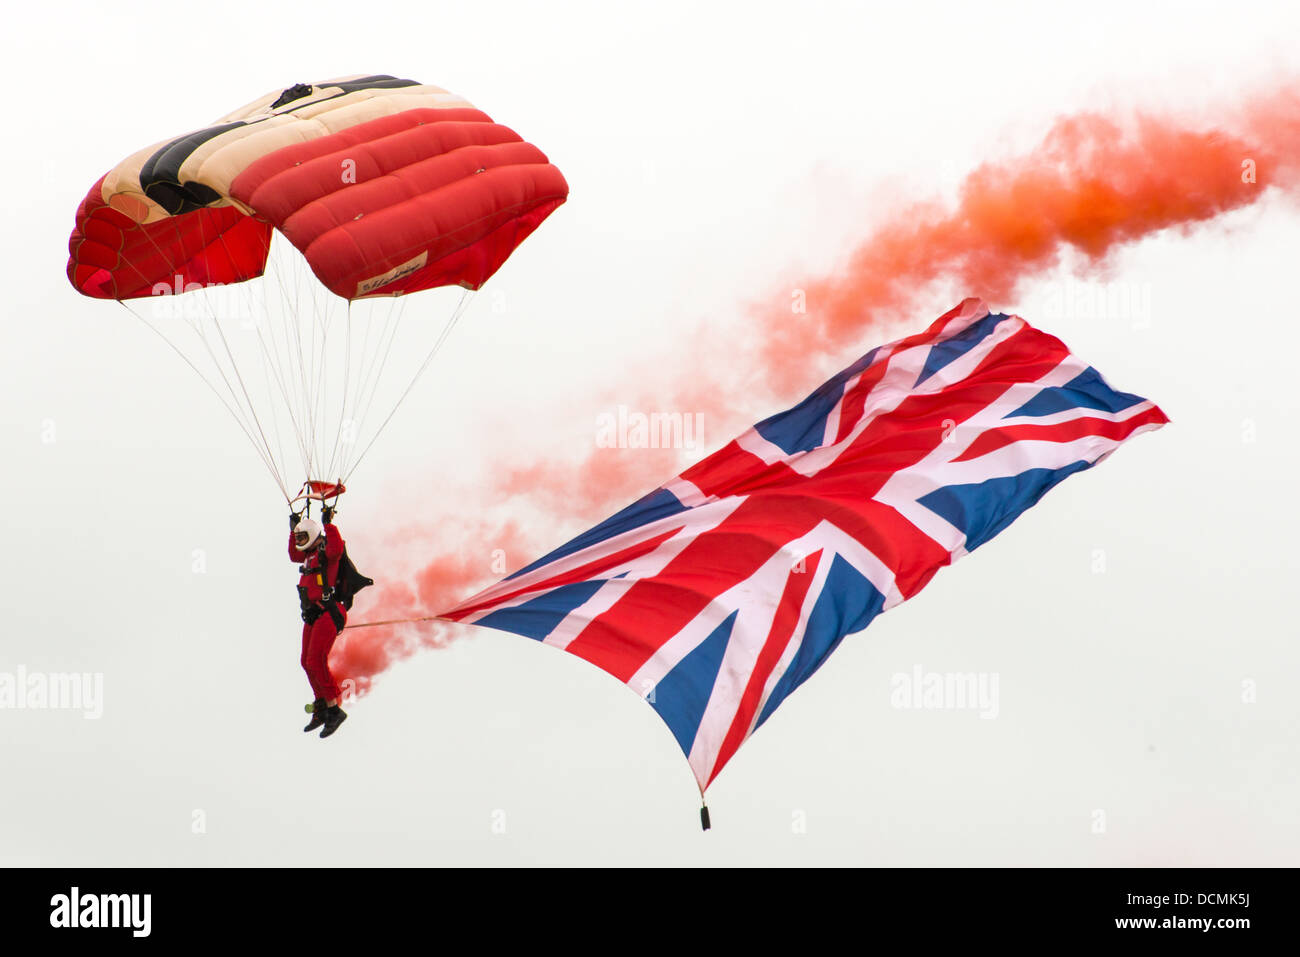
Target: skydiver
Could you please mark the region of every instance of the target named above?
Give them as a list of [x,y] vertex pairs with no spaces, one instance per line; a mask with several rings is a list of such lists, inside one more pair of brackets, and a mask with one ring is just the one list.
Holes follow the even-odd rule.
[[340,560],[345,552],[345,541],[332,521],[334,510],[325,506],[322,516],[324,527],[310,518],[291,512],[288,551],[292,561],[301,563],[298,589],[303,621],[301,663],[315,696],[311,720],[303,732],[309,732],[324,725],[319,737],[326,738],[333,734],[348,715],[339,707],[340,689],[329,668],[328,659],[331,648],[346,622],[346,609],[336,593]]

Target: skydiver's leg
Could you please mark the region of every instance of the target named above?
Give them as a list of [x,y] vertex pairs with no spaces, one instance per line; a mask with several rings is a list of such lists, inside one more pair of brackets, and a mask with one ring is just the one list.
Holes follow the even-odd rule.
[[314,697],[319,698],[320,696],[318,687],[310,666],[309,653],[309,649],[311,630],[311,626],[304,623],[302,631],[302,648],[301,652],[300,663],[309,681]]
[[337,632],[334,622],[328,614],[322,614],[311,627],[307,640],[307,648],[304,659],[304,666],[307,671],[317,697],[336,704],[341,694],[339,687],[328,667],[328,659],[329,653],[337,637]]
[[314,627],[309,645],[309,658],[328,704],[325,714],[324,726],[320,736],[324,738],[331,736],[348,716],[337,704],[342,693],[328,666],[328,656],[341,627],[346,621],[340,610],[336,608],[341,613],[338,622],[329,613],[321,615]]
[[308,733],[325,724],[326,701],[322,695],[311,665],[309,654],[312,627],[304,622],[302,634],[302,650],[300,662],[308,678],[315,699],[312,711],[312,716],[308,724],[303,730]]

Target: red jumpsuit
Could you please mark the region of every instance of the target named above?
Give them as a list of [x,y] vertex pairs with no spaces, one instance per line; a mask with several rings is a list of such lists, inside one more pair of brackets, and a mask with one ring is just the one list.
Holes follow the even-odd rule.
[[304,550],[296,548],[292,532],[289,539],[289,556],[294,562],[303,564],[306,570],[300,578],[299,587],[305,589],[307,598],[323,610],[312,624],[303,623],[301,663],[316,698],[332,702],[340,697],[340,689],[329,669],[328,656],[338,633],[334,617],[325,610],[330,605],[334,606],[342,620],[346,621],[346,612],[341,603],[334,601],[327,603],[323,602],[323,586],[327,582],[332,588],[337,582],[339,560],[344,551],[345,543],[335,526],[327,523],[323,528],[326,562],[323,579],[318,568],[319,542]]

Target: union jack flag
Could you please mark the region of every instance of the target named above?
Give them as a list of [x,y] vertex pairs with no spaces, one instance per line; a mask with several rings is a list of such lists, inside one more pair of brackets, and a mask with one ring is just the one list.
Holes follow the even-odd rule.
[[1114,389],[1058,340],[1015,316],[994,314],[978,299],[968,299],[921,333],[872,350],[791,409],[767,419],[663,486],[573,540],[453,609],[443,617],[518,633],[583,657],[625,683],[657,710],[685,753],[702,792],[755,729],[825,661],[845,635],[864,629],[875,616],[918,593],[938,569],[988,541],[1067,476],[1091,467],[1133,435],[1158,428],[1168,420],[1152,402]]

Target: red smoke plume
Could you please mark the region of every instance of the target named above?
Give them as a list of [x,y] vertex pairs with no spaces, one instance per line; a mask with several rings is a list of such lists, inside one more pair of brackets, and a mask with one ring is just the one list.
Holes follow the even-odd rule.
[[[1293,192],[1300,179],[1300,96],[1287,92],[1236,106],[1232,120],[1211,131],[1145,114],[1124,121],[1089,113],[1061,118],[1030,154],[982,165],[966,177],[955,205],[916,203],[875,224],[842,267],[811,283],[789,283],[805,288],[807,312],[792,317],[786,296],[775,297],[782,309],[758,309],[744,332],[752,353],[727,352],[726,378],[760,382],[785,400],[808,390],[810,359],[828,355],[847,360],[867,348],[873,326],[907,315],[932,282],[943,280],[992,303],[1010,304],[1020,283],[1054,267],[1068,251],[1097,266],[1115,249],[1171,227],[1186,229],[1257,201],[1271,187]],[[357,620],[403,619],[435,615],[565,540],[527,532],[514,522],[478,521],[462,525],[464,549],[442,537],[439,557],[413,575],[389,579]],[[504,472],[479,514],[488,514],[495,503],[523,501],[541,509],[583,520],[603,517],[681,470],[674,453],[650,454],[644,449],[596,449],[585,463],[547,462]],[[350,675],[360,691],[395,659],[451,641],[454,626],[431,622],[345,631],[330,660],[337,674]],[[691,370],[672,407],[704,410],[712,420],[738,432],[750,421],[732,422],[724,383],[708,378],[717,361]],[[575,489],[588,496],[591,512],[573,517]],[[486,556],[498,548],[507,568]],[[662,397],[645,407],[666,407]],[[936,308],[921,308],[927,321]]]

